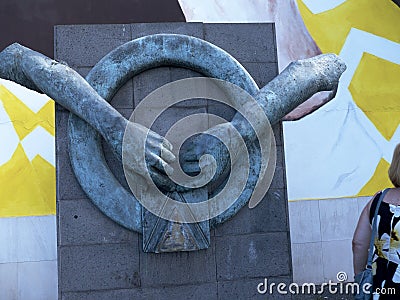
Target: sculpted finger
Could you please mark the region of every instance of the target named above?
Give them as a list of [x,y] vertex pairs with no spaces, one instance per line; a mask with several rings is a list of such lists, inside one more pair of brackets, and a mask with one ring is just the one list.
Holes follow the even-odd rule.
[[173,146],[167,139],[163,138],[162,145],[163,146],[169,150],[170,151],[174,150],[173,149]]
[[161,158],[156,156],[157,155],[152,154],[149,162],[153,168],[157,169],[159,171],[168,175],[171,175],[174,171],[174,169],[166,162]]
[[162,159],[166,161],[167,163],[171,163],[175,161],[176,159],[175,155],[168,149],[165,147],[161,147],[161,155],[160,155]]
[[160,161],[164,170],[165,173],[170,176],[173,174],[174,170],[170,165],[160,159]]

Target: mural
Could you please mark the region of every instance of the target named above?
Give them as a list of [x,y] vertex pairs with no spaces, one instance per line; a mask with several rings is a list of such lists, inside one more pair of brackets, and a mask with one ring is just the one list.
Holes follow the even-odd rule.
[[[398,84],[400,77],[400,31],[398,25],[400,10],[392,1],[367,0],[325,1],[299,0],[298,5],[304,21],[309,31],[322,51],[336,53],[344,59],[348,67],[342,77],[336,98],[321,109],[299,121],[285,123],[284,127],[289,199],[331,198],[372,195],[378,190],[391,185],[386,176],[394,147],[400,140],[400,92]],[[362,9],[363,13],[355,13]]]
[[0,212],[0,217],[32,216],[45,215],[55,215],[55,163],[54,140],[55,129],[54,122],[54,102],[47,97],[8,81],[0,80],[0,130],[3,142],[0,151],[0,197],[1,201]]
[[54,102],[47,97],[31,91],[9,81],[1,80],[0,85],[0,215],[0,279],[0,299],[57,299],[57,284],[56,209],[55,192],[56,182],[55,178],[54,123]]

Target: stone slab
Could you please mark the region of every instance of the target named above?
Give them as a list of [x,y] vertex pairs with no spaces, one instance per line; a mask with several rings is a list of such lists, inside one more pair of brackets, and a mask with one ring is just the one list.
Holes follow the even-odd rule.
[[189,23],[181,22],[173,22],[169,23],[141,23],[131,24],[132,39],[148,35],[162,33],[181,34],[188,35],[200,38],[203,38],[204,34],[203,33],[203,24],[194,22]]
[[285,193],[284,189],[270,189],[264,198],[255,208],[250,209],[246,204],[238,213],[235,217],[215,228],[215,235],[218,236],[237,235],[258,233],[277,232],[288,230],[287,209],[285,202]]
[[87,67],[94,66],[102,57],[115,48],[132,39],[131,26],[126,24],[112,24],[108,25],[71,25],[55,26],[55,58],[61,58],[62,61],[67,61],[67,64],[72,67]]
[[56,171],[57,201],[72,199],[86,199],[86,195],[78,182],[72,169],[68,152],[68,142],[67,133],[69,113],[68,111],[64,111],[56,110],[55,114],[56,114]]
[[217,275],[217,281],[223,280],[246,279],[260,277],[265,277],[290,276],[291,269],[290,266],[290,244],[287,231],[281,232],[273,232],[260,234],[240,235],[233,236],[215,237],[216,249]]
[[162,254],[149,253],[145,253],[140,249],[140,270],[142,287],[158,287],[166,285],[190,285],[196,283],[215,282],[216,278],[216,264],[215,245],[212,243],[209,249],[191,252],[161,253]]
[[274,28],[274,24],[256,23],[239,24],[218,23],[204,24],[204,39],[224,49],[234,57],[241,62],[277,62],[276,46]]
[[[218,282],[218,299],[222,300],[241,299],[265,299],[282,300],[280,299],[291,300],[291,295],[285,288],[283,293],[278,292],[276,285],[281,284],[285,284],[287,287],[291,282],[290,277],[263,277],[249,280],[229,281],[222,281]],[[265,294],[264,291],[265,287],[267,287]],[[259,289],[257,288],[261,284],[262,284]],[[284,294],[285,290],[287,294]],[[260,289],[261,293],[258,291]]]
[[243,62],[242,64],[249,73],[250,73],[257,84],[259,88],[262,88],[278,74],[278,67],[276,63],[274,62],[256,63],[258,62]]
[[59,223],[60,231],[58,236],[59,244],[66,246],[76,245],[103,244],[128,243],[136,245],[138,242],[138,234],[116,225],[113,221],[100,212],[100,210],[96,207],[87,199],[78,200],[62,201],[58,205],[59,216]]
[[88,245],[76,246],[65,246],[59,249],[60,253],[59,262],[59,274],[60,276],[59,287],[62,292],[73,291],[86,291],[110,289],[132,289],[140,286],[139,257],[135,252],[139,244],[131,242],[132,243],[116,244]]
[[185,300],[189,299],[194,300],[213,299],[217,299],[217,284],[211,283],[207,284],[188,285],[175,287],[149,288],[139,289],[131,290],[133,289],[111,290],[104,291],[84,292],[78,293],[74,292],[70,293],[63,293],[61,300],[107,300],[114,299],[123,300],[142,299],[161,300],[168,299]]

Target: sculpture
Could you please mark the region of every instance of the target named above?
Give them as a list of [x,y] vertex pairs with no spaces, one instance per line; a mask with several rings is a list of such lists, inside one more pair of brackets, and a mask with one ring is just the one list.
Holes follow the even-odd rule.
[[[144,177],[149,181],[153,179],[161,189],[187,202],[187,197],[195,197],[196,189],[189,190],[173,183],[168,177],[173,171],[170,165],[176,158],[172,151],[172,146],[166,139],[140,125],[127,120],[107,103],[120,86],[133,76],[149,68],[165,65],[172,65],[189,68],[209,76],[228,81],[240,87],[253,97],[271,123],[275,123],[316,92],[323,90],[332,91],[332,99],[340,76],[345,69],[344,63],[334,54],[323,55],[293,63],[260,91],[245,69],[227,53],[213,45],[196,38],[182,35],[161,34],[148,36],[126,43],[108,54],[94,67],[85,80],[77,73],[67,66],[17,44],[13,44],[0,52],[0,77],[14,81],[26,87],[46,94],[73,113],[70,118],[70,151],[73,168],[82,187],[94,203],[107,215],[120,224],[132,230],[144,232],[144,251],[160,252],[194,250],[208,248],[209,240],[208,226],[215,226],[234,215],[251,197],[247,194],[242,194],[228,210],[207,220],[199,222],[199,226],[183,227],[175,222],[165,221],[164,227],[157,237],[153,237],[154,228],[148,228],[141,222],[148,217],[137,200],[128,192],[124,190],[110,174],[101,155],[99,133],[108,142],[119,159],[123,159],[123,153],[128,154],[128,166],[124,169]],[[216,168],[214,177],[209,184],[212,184],[222,176],[229,163],[227,149],[215,141],[212,149],[203,135],[193,140],[193,145],[183,156],[183,168],[190,171],[199,167],[197,162],[204,153],[209,153],[222,159]],[[208,133],[222,137],[234,126],[246,142],[255,143],[256,137],[239,113],[229,124],[222,124],[209,129]],[[124,132],[133,131],[132,140],[126,152],[123,148]],[[257,182],[258,178],[254,178],[248,182],[247,188],[251,190]],[[136,154],[143,149],[145,150],[146,162]],[[86,172],[93,169],[93,178],[88,178]],[[184,235],[173,237],[180,231],[184,231]],[[259,124],[260,128],[265,128],[266,124]],[[246,107],[246,111],[251,111],[252,107]]]

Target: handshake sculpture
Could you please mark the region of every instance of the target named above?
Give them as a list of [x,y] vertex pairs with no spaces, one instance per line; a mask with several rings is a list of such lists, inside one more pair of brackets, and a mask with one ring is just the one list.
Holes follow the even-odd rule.
[[[58,103],[88,123],[99,132],[111,147],[116,156],[122,160],[123,152],[125,156],[125,162],[130,161],[126,169],[153,181],[161,188],[168,191],[182,191],[186,189],[176,184],[167,177],[174,172],[171,164],[176,160],[171,143],[163,137],[139,124],[130,121],[126,119],[100,96],[92,86],[76,72],[65,64],[58,62],[16,43],[9,46],[0,53],[0,78],[10,80],[28,88],[48,95]],[[346,67],[339,57],[333,54],[327,54],[297,61],[292,63],[280,74],[259,91],[254,97],[272,125],[279,121],[287,114],[318,91],[331,91],[331,99],[335,96],[339,79]],[[229,155],[226,148],[215,139],[205,141],[206,134],[194,139],[180,160],[183,170],[190,172],[199,170],[199,159],[206,153],[220,158],[212,181],[218,180],[229,164]],[[255,139],[254,132],[244,123],[242,115],[236,114],[230,124],[221,124],[210,129],[205,132],[216,137],[230,135],[229,131],[232,125],[237,129],[244,140],[251,143]],[[133,134],[127,149],[123,149],[124,134],[128,128]],[[145,161],[136,153],[145,148]],[[252,106],[244,107],[247,112],[251,114]],[[233,136],[231,140],[234,148],[237,142]],[[265,124],[259,124],[261,131]]]

